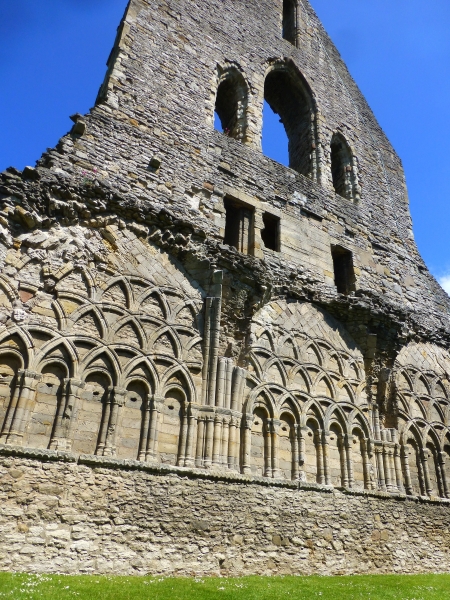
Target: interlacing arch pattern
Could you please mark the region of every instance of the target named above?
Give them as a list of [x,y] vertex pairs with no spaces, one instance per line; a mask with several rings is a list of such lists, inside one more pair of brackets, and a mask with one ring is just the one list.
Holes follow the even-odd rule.
[[247,382],[248,393],[244,400],[244,411],[247,416],[246,444],[249,448],[244,454],[244,472],[273,477],[293,478],[322,484],[370,489],[374,487],[369,409],[366,399],[364,365],[362,354],[342,327],[328,315],[319,309],[307,304],[278,302],[265,307],[256,318],[253,325]]
[[[12,316],[0,332],[0,389],[3,413],[1,439],[3,443],[36,447],[146,459],[155,455],[155,444],[150,432],[156,406],[171,405],[169,413],[179,419],[189,403],[197,401],[198,376],[202,368],[201,311],[204,303],[199,293],[196,298],[188,298],[179,288],[155,283],[140,276],[120,276],[113,273],[101,274],[82,268],[67,268],[57,283],[53,295],[41,293],[19,309],[23,314],[14,316],[14,306],[18,307],[17,293],[4,281],[0,282],[3,291],[2,302],[5,311],[12,311]],[[177,460],[177,441],[169,440],[162,446],[169,461]],[[181,397],[177,412],[173,395]]]
[[450,497],[450,435],[449,420],[450,398],[450,359],[443,350],[430,344],[411,344],[403,350],[397,359],[395,373],[395,396],[402,450],[402,458],[405,489],[407,493],[413,495]]
[[[309,482],[313,484],[448,498],[450,439],[449,427],[450,361],[447,354],[435,346],[411,344],[398,355],[390,387],[395,393],[395,415],[399,428],[383,428],[377,406],[367,403],[365,362],[361,351],[342,325],[320,308],[308,303],[275,301],[266,305],[253,317],[242,362],[221,355],[222,272],[212,272],[209,294],[200,289],[168,255],[151,251],[138,238],[133,239],[135,256],[145,257],[145,267],[124,275],[127,260],[118,230],[111,230],[116,240],[116,268],[105,262],[95,268],[88,252],[101,253],[101,237],[90,232],[86,243],[84,260],[75,261],[72,247],[63,246],[48,254],[46,267],[34,251],[12,257],[20,266],[17,287],[0,274],[0,444],[106,456],[194,468],[226,470],[251,476]],[[79,247],[85,234],[80,227],[72,233]],[[65,241],[65,229],[57,234]]]

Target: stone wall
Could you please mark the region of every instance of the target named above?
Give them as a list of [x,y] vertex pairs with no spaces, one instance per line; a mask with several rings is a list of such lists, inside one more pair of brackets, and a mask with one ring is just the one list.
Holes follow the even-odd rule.
[[450,510],[440,502],[421,502],[379,494],[347,493],[318,486],[293,483],[268,484],[264,479],[253,480],[240,476],[225,476],[168,468],[154,469],[112,459],[79,459],[77,464],[69,454],[56,460],[56,454],[42,453],[38,461],[12,453],[8,458],[2,450],[0,469],[2,481],[0,496],[0,569],[34,572],[206,575],[387,573],[447,572],[450,568]]
[[[35,457],[34,467],[13,479],[5,475],[8,503],[28,507],[29,521],[13,524],[6,514],[6,568],[22,568],[27,551],[8,551],[10,538],[30,548],[48,542],[57,564],[76,535],[87,556],[94,551],[107,558],[116,533],[127,556],[148,536],[128,507],[145,506],[148,491],[162,490],[151,506],[160,525],[151,535],[151,544],[168,544],[166,563],[144,557],[149,570],[185,571],[199,559],[189,556],[191,513],[199,514],[193,537],[223,509],[223,528],[241,506],[239,531],[218,534],[224,569],[233,571],[225,548],[229,534],[239,572],[255,572],[258,560],[274,571],[330,572],[386,569],[411,570],[422,554],[424,570],[445,569],[446,524],[450,486],[450,300],[429,273],[414,244],[402,166],[307,1],[131,0],[121,24],[96,105],[88,115],[73,115],[74,127],[32,167],[0,173],[0,440],[3,456]],[[262,110],[264,98],[280,116],[289,139],[290,168],[273,162],[261,152]],[[39,502],[39,475],[54,472],[58,482],[75,477],[64,493],[56,483],[54,498]],[[186,513],[167,513],[166,477],[180,488]],[[113,526],[102,510],[92,518],[76,503],[93,498],[117,515]],[[63,503],[87,520],[59,527],[55,508]],[[270,506],[270,523],[254,531],[254,504]],[[61,539],[57,543],[33,529],[48,517]],[[283,35],[283,6],[293,6],[289,36]],[[203,547],[200,572],[215,569]],[[94,543],[83,539],[85,529],[102,532]],[[368,522],[363,511],[367,506],[381,517]],[[224,132],[214,130],[214,112],[221,118]],[[200,534],[212,539],[221,528]],[[40,569],[55,568],[43,557]],[[101,561],[88,568],[103,570]]]

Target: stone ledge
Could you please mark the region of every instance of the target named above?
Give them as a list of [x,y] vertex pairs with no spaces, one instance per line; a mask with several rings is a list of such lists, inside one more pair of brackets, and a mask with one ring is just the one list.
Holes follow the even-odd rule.
[[34,460],[71,463],[97,468],[140,471],[158,475],[172,475],[194,479],[200,479],[287,489],[302,491],[315,491],[330,494],[340,492],[346,495],[357,496],[369,498],[397,500],[397,501],[433,504],[439,504],[445,506],[450,506],[450,500],[436,497],[412,496],[396,492],[392,493],[380,491],[361,490],[323,485],[307,482],[279,480],[255,476],[244,475],[234,472],[207,470],[166,465],[159,463],[150,463],[134,460],[83,454],[79,455],[75,453],[6,445],[0,445],[0,456],[24,458]]
[[69,452],[40,449],[17,446],[0,444],[0,456],[9,456],[40,460],[44,461],[65,462],[76,463],[78,460],[78,456],[74,453]]

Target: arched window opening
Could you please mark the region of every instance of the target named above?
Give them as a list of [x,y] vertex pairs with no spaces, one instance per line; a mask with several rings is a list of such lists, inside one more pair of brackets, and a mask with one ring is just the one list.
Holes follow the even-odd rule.
[[296,34],[297,30],[296,21],[296,15],[297,11],[296,0],[283,0],[283,13],[282,34],[283,38],[288,41],[295,46],[296,43]]
[[335,134],[332,139],[331,144],[331,168],[333,184],[336,193],[341,196],[348,199],[359,199],[352,154],[349,146],[341,134]]
[[248,100],[247,86],[243,77],[238,71],[233,70],[227,72],[220,78],[216,96],[214,122],[215,129],[236,140],[244,141],[246,130],[246,115]]
[[[317,175],[315,145],[315,129],[313,103],[306,84],[300,75],[294,69],[287,66],[282,66],[271,71],[266,78],[264,94],[265,100],[284,126],[288,141],[289,167],[306,176],[316,179]],[[267,146],[263,138],[263,149]]]
[[272,109],[268,103],[264,100],[263,115],[262,140],[262,147],[264,155],[285,166],[289,166],[289,153],[288,149],[289,141],[283,124],[279,116]]

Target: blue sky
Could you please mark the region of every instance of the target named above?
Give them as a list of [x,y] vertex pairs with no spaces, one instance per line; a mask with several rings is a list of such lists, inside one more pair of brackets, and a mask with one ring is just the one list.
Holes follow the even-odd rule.
[[[406,172],[416,239],[420,250],[431,270],[450,291],[450,244],[447,237],[450,220],[450,196],[448,185],[450,154],[450,4],[447,0],[376,0],[310,0],[338,48],[378,119],[403,161]],[[53,146],[70,127],[69,115],[75,112],[87,112],[92,105],[105,73],[105,63],[113,43],[117,26],[126,5],[126,0],[17,0],[8,3],[3,0],[0,36],[0,170],[10,165],[22,167],[35,161],[47,147]],[[268,139],[264,145],[277,157],[280,151]]]

